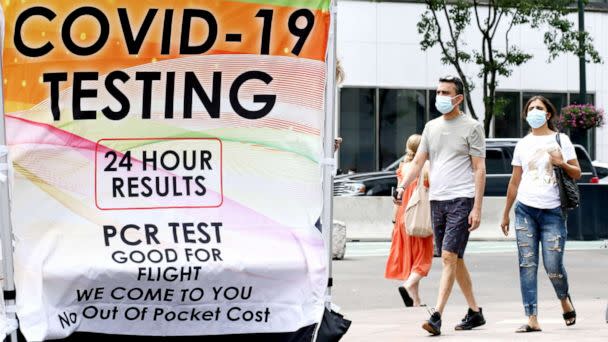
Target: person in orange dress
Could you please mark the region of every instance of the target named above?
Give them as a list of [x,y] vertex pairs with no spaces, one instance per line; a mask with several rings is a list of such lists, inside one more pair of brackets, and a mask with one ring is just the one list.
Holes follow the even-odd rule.
[[[417,186],[418,181],[413,181],[404,191],[401,201],[394,199],[396,208],[395,213],[391,247],[386,265],[385,278],[390,279],[396,279],[404,281],[403,285],[398,287],[399,292],[404,302],[407,307],[421,305],[419,294],[419,284],[422,278],[427,276],[432,264],[433,252],[433,236],[425,237],[419,237],[409,236],[405,228],[403,217],[409,200]],[[421,140],[421,135],[415,134],[408,138],[406,144],[406,155],[396,172],[400,187],[403,177],[406,173],[415,155]],[[425,166],[424,175],[424,186],[428,187],[428,171]]]

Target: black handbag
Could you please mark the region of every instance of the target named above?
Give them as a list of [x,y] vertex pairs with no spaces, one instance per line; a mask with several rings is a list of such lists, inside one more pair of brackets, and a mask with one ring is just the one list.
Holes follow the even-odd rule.
[[[580,194],[578,186],[575,180],[574,180],[560,167],[554,167],[557,182],[559,190],[562,211],[570,210],[574,209],[578,207],[580,203]],[[557,144],[561,147],[560,132],[556,136]]]
[[319,329],[317,337],[316,342],[338,342],[346,333],[351,325],[351,321],[346,319],[340,314],[332,310],[333,311],[329,311],[326,307],[324,313],[322,320],[321,325]]

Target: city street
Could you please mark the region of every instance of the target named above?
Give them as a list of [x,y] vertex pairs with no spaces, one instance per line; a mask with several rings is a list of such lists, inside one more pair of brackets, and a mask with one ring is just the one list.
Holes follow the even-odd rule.
[[[577,241],[567,242],[565,261],[571,288],[570,292],[578,315],[576,326],[566,327],[561,316],[561,308],[543,268],[539,268],[539,319],[543,333],[515,334],[514,330],[526,322],[523,312],[519,288],[516,247],[514,242],[470,242],[465,258],[472,275],[477,300],[484,311],[487,325],[472,331],[462,332],[454,331],[454,327],[464,316],[467,308],[464,298],[456,284],[444,315],[441,340],[449,341],[608,341],[608,326],[605,312],[608,301],[608,252],[603,241],[581,242]],[[348,244],[345,259],[333,262],[334,286],[332,296],[334,303],[340,307],[345,317],[353,321],[351,328],[343,340],[347,342],[370,341],[423,341],[429,336],[420,326],[428,316],[426,308],[405,308],[397,291],[398,281],[387,280],[383,278],[386,257],[390,242],[357,242]],[[440,259],[435,257],[431,273],[421,283],[421,294],[423,302],[433,307],[436,299],[441,268]]]

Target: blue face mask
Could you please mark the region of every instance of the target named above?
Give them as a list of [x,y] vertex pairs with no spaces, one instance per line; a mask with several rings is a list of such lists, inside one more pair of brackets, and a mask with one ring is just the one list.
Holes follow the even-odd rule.
[[435,104],[436,108],[440,113],[445,114],[449,113],[453,110],[454,106],[452,103],[452,97],[439,95],[436,98],[436,102]]
[[529,111],[527,115],[526,120],[530,126],[534,129],[536,129],[542,127],[547,121],[546,117],[547,113],[538,109],[534,109],[530,111]]

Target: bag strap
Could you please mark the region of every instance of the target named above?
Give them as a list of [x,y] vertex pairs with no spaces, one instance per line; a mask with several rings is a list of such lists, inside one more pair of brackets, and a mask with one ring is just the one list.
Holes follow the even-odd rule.
[[419,181],[418,186],[416,186],[420,188],[424,187],[424,178],[425,172],[428,172],[429,170],[429,163],[427,160],[423,165],[422,169],[421,169],[418,181]]
[[[411,197],[406,206],[406,212],[410,208],[418,204],[419,200],[419,195],[416,195],[416,192],[420,193],[423,189],[424,185],[424,172],[425,168],[423,167],[420,172],[420,174],[418,178],[418,182],[416,186],[415,190]],[[416,202],[413,201],[414,198],[416,198]]]
[[560,148],[562,147],[561,142],[560,135],[562,134],[558,132],[556,135],[556,140],[558,144],[560,147]]
[[422,170],[421,168],[420,174],[418,178],[418,181],[417,188],[421,189],[424,185],[423,186],[424,180],[424,166]]
[[[561,150],[561,148],[562,148],[560,135],[562,134],[559,132],[557,132],[556,136],[556,140]],[[559,178],[560,173],[562,169],[560,167],[554,166],[554,170],[556,171],[556,174]]]

